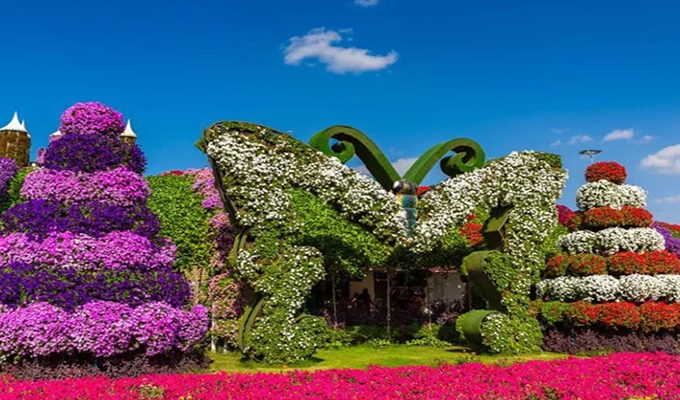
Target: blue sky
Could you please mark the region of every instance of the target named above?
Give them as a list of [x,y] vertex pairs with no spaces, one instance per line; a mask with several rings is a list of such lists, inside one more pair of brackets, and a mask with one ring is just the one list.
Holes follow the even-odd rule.
[[[158,3],[144,0],[108,2],[7,1],[2,10],[0,125],[17,109],[34,138],[33,153],[46,144],[49,133],[57,129],[59,113],[76,101],[101,101],[123,112],[131,121],[149,161],[149,173],[207,165],[204,156],[192,146],[204,128],[219,120],[245,120],[269,125],[306,141],[314,132],[335,124],[351,125],[369,134],[397,165],[404,165],[434,144],[457,137],[477,139],[491,158],[524,148],[561,153],[571,176],[562,203],[572,206],[587,163],[577,152],[588,147],[604,150],[597,160],[618,160],[629,169],[629,183],[641,185],[650,192],[649,207],[658,219],[680,223],[680,104],[680,3],[669,1],[483,1],[479,2],[374,0],[272,1],[169,1]],[[618,140],[602,141],[609,134]]]

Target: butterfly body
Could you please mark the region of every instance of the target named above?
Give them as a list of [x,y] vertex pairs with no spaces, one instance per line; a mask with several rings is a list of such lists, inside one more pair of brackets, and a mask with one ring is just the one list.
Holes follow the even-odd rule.
[[417,185],[410,181],[404,179],[394,182],[392,190],[404,210],[404,214],[406,221],[407,237],[411,236],[416,225],[418,216],[417,209],[418,198],[417,197]]

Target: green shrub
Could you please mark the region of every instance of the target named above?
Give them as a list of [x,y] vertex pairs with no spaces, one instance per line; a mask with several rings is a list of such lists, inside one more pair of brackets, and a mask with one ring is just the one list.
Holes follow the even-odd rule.
[[148,182],[151,188],[151,194],[148,204],[149,209],[157,215],[161,222],[160,236],[171,238],[177,247],[175,268],[186,273],[196,266],[207,269],[213,252],[212,234],[208,222],[212,213],[202,207],[200,195],[192,190],[193,181],[190,177],[181,175],[148,176]]
[[312,194],[301,190],[291,190],[292,204],[295,212],[302,222],[301,232],[295,240],[296,244],[314,247],[323,253],[325,266],[352,276],[363,276],[362,267],[368,265],[383,265],[389,253],[389,247],[379,242],[375,236],[360,226],[341,217],[336,210]]
[[7,194],[5,198],[0,201],[0,212],[3,212],[17,204],[25,202],[20,193],[27,174],[31,172],[34,168],[30,167],[21,168],[10,182]]

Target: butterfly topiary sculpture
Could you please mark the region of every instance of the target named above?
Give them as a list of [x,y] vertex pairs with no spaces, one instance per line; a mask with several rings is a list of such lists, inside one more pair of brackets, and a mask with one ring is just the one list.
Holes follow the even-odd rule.
[[[567,178],[558,157],[547,153],[522,152],[486,162],[482,147],[470,139],[455,139],[432,147],[401,177],[377,146],[363,133],[351,127],[335,126],[317,133],[307,145],[288,135],[262,125],[232,121],[215,123],[205,131],[197,146],[208,155],[225,206],[239,232],[229,260],[239,277],[249,285],[252,295],[239,327],[239,347],[250,357],[272,363],[293,363],[312,356],[326,328],[323,319],[302,313],[301,309],[313,286],[330,270],[357,276],[365,265],[402,269],[444,266],[461,269],[481,291],[488,305],[485,309],[472,311],[458,318],[457,328],[473,346],[486,351],[519,353],[539,350],[542,337],[538,322],[530,307],[530,291],[544,265],[543,242],[557,224],[555,205]],[[473,248],[461,240],[460,227],[472,213],[485,216],[484,243]],[[437,163],[448,177],[418,199],[415,195],[416,188]],[[343,165],[355,156],[362,160],[375,180]]]

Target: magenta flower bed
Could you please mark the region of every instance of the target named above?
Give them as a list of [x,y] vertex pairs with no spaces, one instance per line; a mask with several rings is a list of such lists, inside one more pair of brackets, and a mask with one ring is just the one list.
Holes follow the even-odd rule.
[[392,368],[372,367],[365,370],[331,370],[312,372],[297,371],[286,374],[225,374],[151,376],[114,380],[103,378],[73,379],[58,381],[19,382],[8,378],[0,381],[0,397],[4,399],[181,399],[363,399],[545,399],[626,399],[648,397],[659,399],[680,399],[680,358],[662,353],[651,354],[620,353],[604,357],[550,361],[535,361],[504,367],[480,364],[446,365],[437,368],[421,366]]
[[38,357],[53,354],[69,354],[75,352],[90,352],[98,357],[106,357],[127,352],[140,346],[144,346],[148,356],[164,353],[175,347],[185,351],[189,349],[204,336],[208,323],[207,308],[196,305],[193,310],[185,311],[160,302],[150,302],[135,308],[120,303],[100,301],[93,301],[75,309],[72,313],[46,303],[34,303],[26,307],[13,310],[3,310],[0,305],[0,351],[6,354]]
[[144,205],[148,199],[150,192],[148,185],[142,176],[130,170],[126,167],[121,167],[111,170],[93,173],[85,173],[62,170],[39,169],[27,174],[20,194],[27,199],[41,199],[58,201],[67,204],[95,201],[113,205],[125,206]]
[[120,270],[124,269],[147,270],[154,270],[171,269],[176,250],[175,244],[166,239],[158,238],[153,241],[143,236],[127,231],[109,233],[100,237],[92,237],[88,235],[66,232],[52,233],[39,240],[33,240],[29,234],[21,233],[12,233],[5,236],[0,236],[0,268],[15,262],[20,262],[38,266],[53,266],[73,268],[79,270]]

